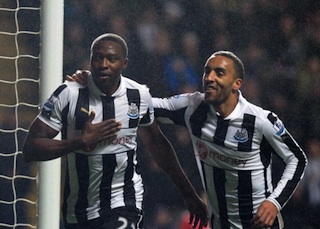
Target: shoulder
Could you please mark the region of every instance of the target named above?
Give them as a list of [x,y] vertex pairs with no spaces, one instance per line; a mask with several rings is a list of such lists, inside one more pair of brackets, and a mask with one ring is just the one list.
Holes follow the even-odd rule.
[[63,92],[64,93],[72,91],[77,91],[82,88],[86,88],[86,86],[84,86],[76,82],[72,82],[66,81],[60,85],[53,93],[54,96],[58,96],[59,94]]
[[262,117],[266,117],[267,114],[271,112],[257,105],[251,103],[247,101],[246,102],[246,111],[251,113],[255,115],[255,116]]
[[148,98],[148,100],[151,100],[151,96],[149,88],[148,89],[147,85],[139,83],[136,81],[126,77],[122,77],[122,83],[123,87],[125,87],[127,91],[130,90],[134,91],[138,91],[141,98],[141,99],[145,99]]
[[204,97],[202,93],[198,92],[193,92],[195,93],[188,93],[180,94],[165,98],[152,98],[152,101],[155,108],[158,108],[170,110],[176,110],[184,108],[191,106],[195,106],[199,104],[203,101]]
[[51,95],[46,101],[45,104],[49,104],[53,103],[57,104],[57,103],[61,104],[62,107],[66,106],[70,101],[77,101],[77,97],[78,99],[80,89],[82,89],[86,90],[86,87],[79,84],[75,82],[65,82],[58,87],[55,90]]
[[246,110],[250,112],[247,113],[250,113],[256,117],[257,124],[266,134],[267,132],[272,135],[276,134],[280,136],[280,135],[284,133],[285,129],[285,127],[282,121],[278,116],[278,115],[270,110],[261,107],[253,104],[252,103],[248,103]]
[[196,104],[201,103],[204,99],[204,94],[197,91],[198,92],[188,93],[180,94],[172,96],[166,99],[168,99],[172,101],[172,102],[176,102],[188,104],[188,105],[192,104]]
[[242,95],[240,92],[239,101],[240,105],[245,113],[250,114],[257,117],[258,118],[266,119],[268,114],[271,112],[267,110],[260,106],[254,104],[250,102],[242,96]]
[[82,85],[76,82],[65,81],[62,85],[65,85],[68,89],[69,90],[78,90],[82,88],[86,88],[87,86]]
[[149,88],[144,84],[138,83],[138,82],[127,77],[123,76],[122,78],[124,86],[127,88],[134,89],[136,89],[149,92]]

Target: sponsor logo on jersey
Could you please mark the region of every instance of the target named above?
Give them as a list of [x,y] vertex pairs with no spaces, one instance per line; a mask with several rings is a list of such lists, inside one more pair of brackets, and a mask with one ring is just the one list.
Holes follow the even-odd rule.
[[133,142],[133,137],[131,136],[122,136],[122,137],[110,139],[108,139],[99,143],[98,144],[99,147],[106,145],[121,145],[132,144]]
[[239,130],[239,128],[236,132],[234,136],[234,139],[238,140],[237,141],[242,143],[248,141],[248,131],[246,129],[242,128],[242,129]]
[[139,110],[136,104],[135,103],[131,103],[128,109],[128,110],[127,114],[129,118],[134,119],[140,118],[139,117]]
[[238,165],[244,167],[245,167],[246,164],[248,160],[239,159],[227,156],[223,154],[213,151],[208,150],[206,146],[203,142],[199,141],[198,140],[196,144],[197,144],[199,155],[201,159],[201,160],[205,160],[208,158],[209,158],[215,161],[224,163],[232,165]]
[[207,156],[207,149],[204,143],[200,141],[196,141],[198,142],[196,143],[199,150],[197,151],[199,151],[199,155],[202,160],[205,160]]
[[122,137],[111,139],[108,140],[108,144],[115,145],[120,145],[120,144],[124,145],[128,144],[132,144],[133,140],[133,137],[131,136],[124,136]]
[[112,145],[113,146],[121,145],[125,146],[133,144],[134,140],[135,139],[131,136],[122,136],[122,137],[110,139],[105,140],[98,143],[92,144],[89,146],[85,148],[80,149],[85,152],[91,152],[97,149],[98,148],[100,148]]

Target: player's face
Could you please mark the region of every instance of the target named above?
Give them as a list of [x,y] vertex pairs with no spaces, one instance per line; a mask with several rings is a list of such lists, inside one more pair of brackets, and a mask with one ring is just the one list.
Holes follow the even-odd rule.
[[234,66],[232,60],[226,57],[217,55],[218,56],[211,56],[207,61],[204,67],[203,82],[203,87],[205,95],[205,101],[210,104],[216,107],[220,106],[225,103],[227,103],[232,99],[231,95],[237,91],[240,87],[242,80],[235,77],[235,71]]
[[94,81],[101,91],[109,95],[113,94],[117,89],[119,85],[120,81],[120,76],[122,72],[127,66],[128,59],[124,56],[122,46],[118,43],[113,41],[103,40],[99,40],[93,47],[91,55],[91,68],[92,76]]

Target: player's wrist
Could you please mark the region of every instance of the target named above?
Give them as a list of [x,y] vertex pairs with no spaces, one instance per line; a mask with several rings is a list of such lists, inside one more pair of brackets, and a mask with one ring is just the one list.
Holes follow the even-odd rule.
[[71,145],[72,150],[74,150],[85,149],[87,145],[83,139],[81,138],[76,138],[72,140]]
[[282,208],[281,205],[277,202],[279,201],[277,201],[273,198],[269,197],[265,200],[271,202],[278,210],[279,212]]
[[181,188],[181,190],[182,194],[185,199],[193,199],[197,198],[197,194],[194,188],[190,185],[185,185],[185,186]]

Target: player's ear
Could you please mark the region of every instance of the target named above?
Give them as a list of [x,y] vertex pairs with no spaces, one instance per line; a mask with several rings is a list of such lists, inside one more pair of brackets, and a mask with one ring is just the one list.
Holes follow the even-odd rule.
[[129,59],[127,58],[126,58],[123,63],[123,69],[126,69],[127,68]]
[[243,80],[241,78],[237,78],[234,82],[233,86],[233,90],[237,91],[238,90],[241,88],[242,82]]

